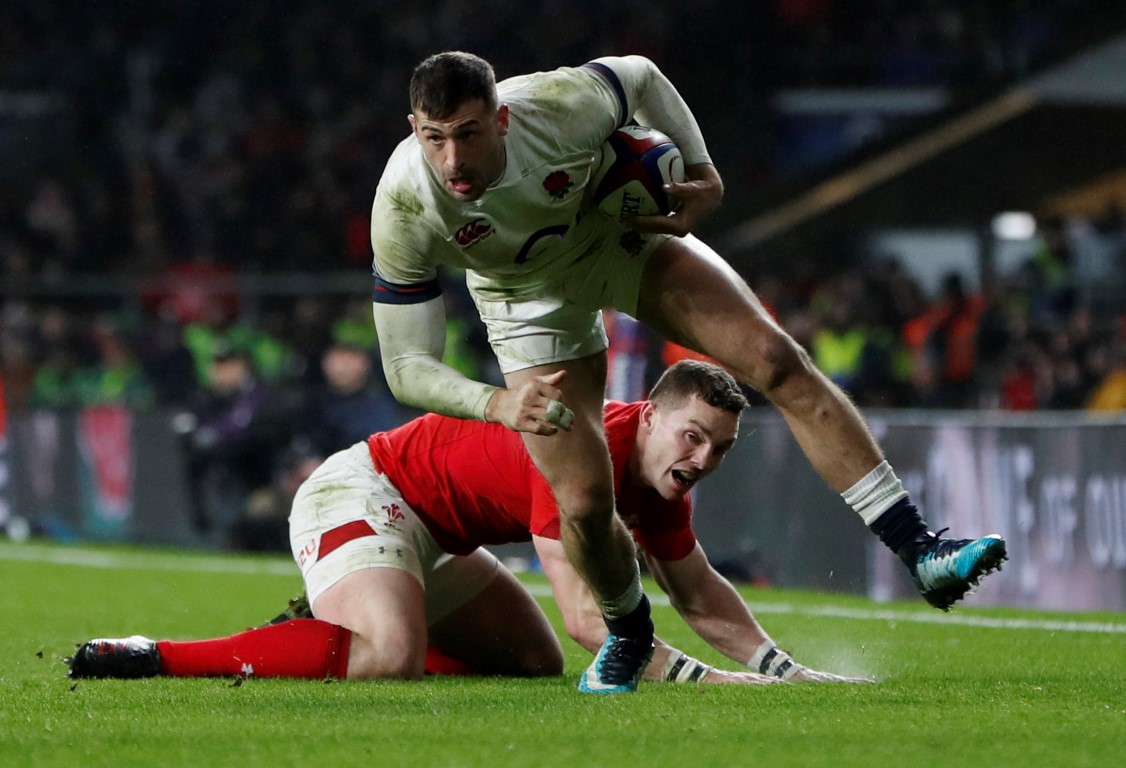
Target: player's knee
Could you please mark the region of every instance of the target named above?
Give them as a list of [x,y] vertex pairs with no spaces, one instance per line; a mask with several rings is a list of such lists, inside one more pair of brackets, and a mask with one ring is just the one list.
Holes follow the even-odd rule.
[[515,659],[518,669],[518,674],[527,677],[536,677],[557,676],[563,673],[564,662],[562,648],[553,635],[554,642],[543,642],[524,649]]
[[388,679],[419,680],[423,678],[425,670],[424,664],[417,664],[412,660],[403,658],[393,659],[370,660],[354,668],[349,665],[348,680],[369,680]]
[[601,531],[611,524],[614,514],[612,489],[604,486],[600,483],[590,483],[577,481],[568,484],[566,488],[556,491],[556,498],[560,508],[561,522],[579,532],[594,530]]
[[613,515],[612,510],[608,513],[588,509],[578,513],[564,513],[561,506],[560,520],[561,526],[561,535],[565,543],[576,544],[590,552],[600,551],[613,536]]
[[412,680],[422,679],[425,671],[425,648],[405,642],[374,643],[354,634],[350,650],[347,677],[351,680],[397,679]]
[[750,384],[772,400],[789,385],[798,380],[813,374],[813,364],[809,354],[789,336],[781,332],[771,334],[757,343],[754,348],[756,357],[752,371],[749,376]]

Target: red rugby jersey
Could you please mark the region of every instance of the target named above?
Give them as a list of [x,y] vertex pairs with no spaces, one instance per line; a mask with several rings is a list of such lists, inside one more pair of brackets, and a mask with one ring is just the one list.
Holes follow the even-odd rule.
[[[527,541],[533,535],[559,539],[558,510],[549,487],[527,454],[519,434],[499,425],[428,414],[393,430],[372,435],[367,441],[376,468],[388,476],[443,549],[454,554],[467,554],[480,545]],[[652,489],[635,487],[629,469],[642,403],[610,402],[605,407],[605,422],[614,472],[618,511],[632,531],[640,547],[660,560],[679,560],[693,550],[696,540],[691,528],[691,502],[688,496],[669,502]]]

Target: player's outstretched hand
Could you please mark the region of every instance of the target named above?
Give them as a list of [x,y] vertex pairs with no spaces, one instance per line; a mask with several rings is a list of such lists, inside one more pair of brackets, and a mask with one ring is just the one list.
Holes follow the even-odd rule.
[[678,202],[678,206],[672,215],[639,216],[629,220],[629,227],[641,232],[671,234],[677,236],[685,236],[719,205],[724,193],[723,183],[716,168],[710,164],[696,164],[686,168],[686,182],[665,184],[665,191]]
[[712,668],[700,682],[704,684],[731,684],[754,685],[769,685],[784,682],[778,678],[751,672],[741,672],[721,670]]
[[868,678],[844,676],[818,671],[804,666],[789,678],[789,682],[845,683],[874,683],[875,681]]
[[572,411],[564,405],[562,393],[556,386],[565,375],[565,371],[558,371],[549,375],[536,377],[514,389],[499,389],[490,401],[486,411],[488,421],[500,423],[512,430],[547,436],[555,435],[561,430],[570,431],[574,416]]

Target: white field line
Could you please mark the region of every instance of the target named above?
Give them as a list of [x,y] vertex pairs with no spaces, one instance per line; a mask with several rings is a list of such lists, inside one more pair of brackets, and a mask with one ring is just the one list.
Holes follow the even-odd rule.
[[9,560],[102,569],[125,570],[208,572],[217,573],[300,576],[295,564],[288,561],[276,561],[236,556],[198,556],[170,557],[158,554],[101,552],[89,550],[42,547],[29,544],[13,545],[0,545],[0,560]]
[[[285,576],[298,577],[298,572],[295,565],[288,562],[246,558],[238,556],[200,556],[168,557],[154,554],[101,552],[77,549],[64,549],[27,544],[19,545],[0,544],[0,560],[43,563],[78,567],[123,570],[175,571]],[[786,603],[760,602],[752,606],[754,612],[761,614],[803,615],[856,620],[968,626],[984,628],[1106,634],[1126,634],[1126,623],[1090,622],[1067,620],[1000,618],[932,612],[901,611],[876,608],[852,608],[833,606],[797,606]],[[550,587],[544,583],[527,585],[532,594],[538,597],[551,597]],[[669,602],[665,594],[650,595],[651,602],[658,606],[668,606]]]

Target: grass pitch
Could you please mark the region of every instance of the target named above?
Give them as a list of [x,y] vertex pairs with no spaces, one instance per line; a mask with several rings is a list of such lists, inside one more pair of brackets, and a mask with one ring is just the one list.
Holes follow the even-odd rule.
[[[89,637],[139,633],[158,638],[193,639],[230,634],[274,616],[301,584],[288,559],[198,554],[119,548],[59,547],[0,543],[0,766],[318,766],[322,765],[548,767],[555,766],[833,766],[1119,766],[1126,760],[1126,614],[1068,615],[971,607],[943,615],[922,603],[878,605],[857,598],[776,590],[747,590],[743,593],[768,631],[801,662],[825,670],[875,677],[876,685],[688,686],[644,684],[637,695],[610,697],[580,696],[573,686],[590,658],[569,640],[566,677],[541,680],[431,678],[423,682],[331,683],[280,680],[166,679],[70,682],[60,659]],[[708,662],[734,668],[698,640],[670,608],[657,602],[655,617],[659,634]],[[561,632],[559,616],[549,597],[541,602]],[[528,578],[533,591],[546,595],[546,581]]]

